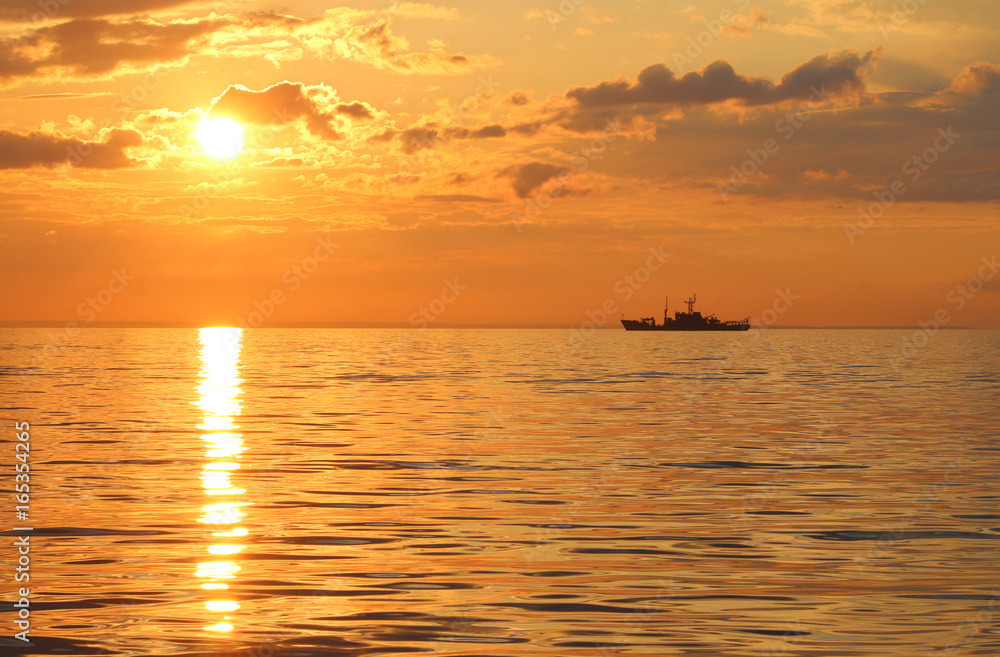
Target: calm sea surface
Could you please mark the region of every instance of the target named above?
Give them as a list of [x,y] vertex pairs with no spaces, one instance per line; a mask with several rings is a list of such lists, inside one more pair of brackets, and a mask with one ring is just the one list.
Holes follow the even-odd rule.
[[[535,655],[877,655],[1000,655],[1000,332],[955,330],[938,333],[900,359],[900,347],[914,331],[768,330],[746,334],[645,334],[603,330],[580,340],[561,330],[204,330],[12,329],[0,331],[3,428],[0,654],[74,655],[387,655],[401,653],[474,656]],[[14,526],[30,525],[30,647],[15,640]],[[13,508],[15,421],[31,422],[30,520],[18,523]]]

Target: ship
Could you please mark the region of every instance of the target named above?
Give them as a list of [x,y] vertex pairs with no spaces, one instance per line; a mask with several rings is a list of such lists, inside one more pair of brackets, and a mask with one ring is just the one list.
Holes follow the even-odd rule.
[[627,320],[623,317],[621,321],[626,331],[747,331],[750,327],[750,321],[749,317],[742,320],[732,320],[724,321],[717,318],[714,314],[705,317],[699,312],[694,310],[694,305],[696,301],[696,293],[691,298],[685,301],[688,307],[687,312],[675,312],[673,319],[668,316],[668,298],[665,304],[663,323],[657,325],[655,317],[643,318],[636,320]]

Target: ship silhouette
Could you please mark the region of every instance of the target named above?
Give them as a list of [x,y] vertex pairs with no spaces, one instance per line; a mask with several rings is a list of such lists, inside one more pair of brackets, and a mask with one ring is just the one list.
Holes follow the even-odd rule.
[[742,320],[735,320],[723,321],[712,315],[705,317],[699,312],[693,310],[697,295],[692,295],[691,299],[685,301],[688,307],[687,312],[675,312],[673,319],[668,316],[668,299],[665,305],[663,323],[657,325],[655,317],[643,318],[636,320],[627,320],[622,317],[622,323],[626,331],[747,331],[750,327],[749,317]]

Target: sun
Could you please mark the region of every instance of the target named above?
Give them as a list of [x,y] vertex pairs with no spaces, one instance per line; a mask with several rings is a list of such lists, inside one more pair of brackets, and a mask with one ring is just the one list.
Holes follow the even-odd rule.
[[241,124],[230,118],[207,119],[203,122],[196,135],[204,151],[213,157],[220,159],[229,159],[235,157],[241,152],[244,142],[244,132]]

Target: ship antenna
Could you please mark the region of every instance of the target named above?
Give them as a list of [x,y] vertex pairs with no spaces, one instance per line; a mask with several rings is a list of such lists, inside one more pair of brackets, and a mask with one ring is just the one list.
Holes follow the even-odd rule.
[[687,300],[686,302],[688,305],[688,314],[693,313],[693,307],[696,301],[696,294],[693,294],[691,299]]

